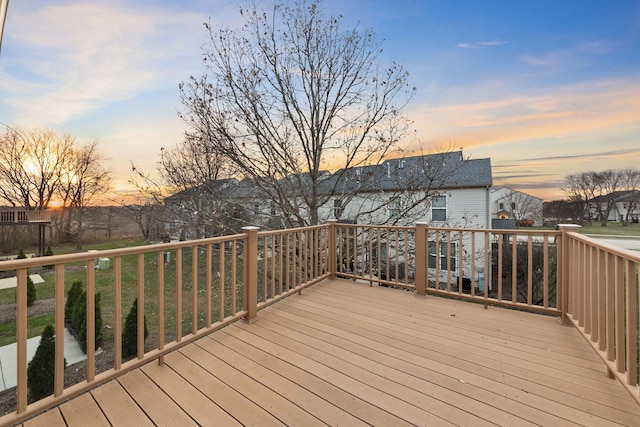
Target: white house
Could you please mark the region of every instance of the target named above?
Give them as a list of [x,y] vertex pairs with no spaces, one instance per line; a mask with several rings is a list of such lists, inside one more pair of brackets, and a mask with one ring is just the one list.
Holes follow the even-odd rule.
[[600,196],[591,201],[590,206],[590,214],[596,219],[598,215],[597,207],[592,204],[601,203],[602,211],[606,212],[608,204],[611,203],[611,208],[608,213],[607,220],[617,222],[629,221],[629,223],[638,223],[640,216],[640,191],[636,190],[634,191],[617,191],[605,196]]
[[490,159],[464,159],[461,151],[401,158],[388,160],[379,165],[356,168],[349,174],[343,174],[343,182],[338,185],[338,191],[334,192],[333,201],[323,207],[323,214],[330,218],[368,224],[412,225],[418,222],[426,222],[434,226],[445,227],[490,228],[490,193],[492,179]]
[[491,219],[513,219],[519,225],[528,225],[541,226],[543,222],[543,200],[520,191],[507,187],[496,187],[491,190]]
[[[330,219],[346,222],[373,225],[414,225],[418,222],[425,222],[434,227],[491,229],[491,194],[492,176],[490,159],[465,159],[460,151],[385,160],[380,164],[323,173],[317,190],[327,201],[319,208],[318,221],[322,223]],[[204,231],[219,229],[224,225],[216,215],[200,218],[203,208],[207,213],[224,212],[223,207],[233,217],[243,216],[235,222],[255,225],[266,228],[279,228],[283,226],[284,215],[255,181],[227,181],[207,184],[197,191],[183,191],[166,200],[165,205],[176,207],[182,229],[195,225]],[[460,270],[459,266],[470,264],[457,259],[461,252],[466,257],[475,257],[480,266],[484,261],[484,239],[479,233],[472,246],[468,232],[459,242],[457,234],[448,240],[433,233],[429,238],[429,265],[435,269],[435,265],[450,266],[453,274],[468,277],[474,272]],[[304,206],[302,188],[308,184],[308,175],[281,178],[289,200],[298,201],[297,206]],[[220,200],[209,200],[207,206],[202,205],[205,200],[214,197]],[[443,267],[441,274],[448,274]],[[187,212],[190,206],[194,212]],[[207,188],[214,189],[206,193]],[[387,247],[392,250],[390,242]]]

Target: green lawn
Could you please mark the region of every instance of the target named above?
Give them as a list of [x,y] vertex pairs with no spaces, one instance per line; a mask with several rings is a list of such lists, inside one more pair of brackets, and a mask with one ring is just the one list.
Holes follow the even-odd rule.
[[[44,328],[48,324],[54,324],[54,313],[44,315],[28,319],[28,325],[27,329],[29,338],[39,336]],[[15,323],[11,322],[11,323],[0,324],[0,346],[4,346],[16,342],[15,336],[16,334],[16,330]]]
[[598,222],[593,222],[591,226],[585,223],[579,231],[581,234],[602,236],[607,235],[607,236],[626,237],[640,237],[640,224],[631,224],[627,226],[623,226],[621,223],[613,222],[609,222],[606,227],[602,227]]

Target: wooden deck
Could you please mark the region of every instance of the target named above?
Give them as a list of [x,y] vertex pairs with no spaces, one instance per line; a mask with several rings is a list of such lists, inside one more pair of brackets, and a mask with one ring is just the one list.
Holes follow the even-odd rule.
[[502,425],[507,426],[543,425],[640,426],[640,408],[617,381],[609,379],[601,362],[574,328],[560,325],[556,318],[434,297],[420,298],[409,292],[337,280],[323,282],[260,311],[254,324],[236,323],[166,356],[163,367],[153,362],[24,423],[25,426],[156,425],[283,425],[302,426],[327,425],[362,425],[399,426],[403,425],[460,426]]

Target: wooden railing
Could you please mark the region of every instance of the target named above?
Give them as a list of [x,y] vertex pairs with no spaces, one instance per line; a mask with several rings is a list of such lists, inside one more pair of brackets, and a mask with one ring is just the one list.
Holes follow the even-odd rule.
[[563,230],[563,239],[566,250],[563,254],[566,264],[566,285],[569,295],[566,308],[566,317],[584,336],[607,366],[610,376],[615,377],[623,384],[640,405],[640,390],[638,386],[639,342],[639,309],[640,253],[612,246],[567,230]]
[[0,224],[5,223],[30,223],[51,222],[51,211],[35,210],[11,210],[9,211],[0,211]]
[[[243,234],[199,240],[0,262],[0,271],[14,272],[17,277],[16,340],[17,372],[16,411],[0,419],[0,425],[15,423],[154,359],[162,363],[165,354],[236,320],[253,321],[261,308],[328,277],[338,277],[410,290],[419,296],[433,294],[557,315],[566,322],[572,322],[594,345],[612,373],[624,382],[637,400],[638,282],[638,255],[608,246],[568,231],[535,231],[433,228],[421,223],[412,228],[330,223],[325,225],[285,230],[260,232],[256,227],[246,227]],[[54,388],[52,395],[35,402],[28,402],[27,371],[27,275],[38,271],[45,280],[38,288],[49,286],[55,299],[55,357]],[[64,341],[65,295],[72,282],[80,280],[86,285],[87,361],[83,382],[64,388]],[[138,301],[137,354],[129,361],[122,356],[123,320],[134,299]],[[100,292],[105,327],[103,341],[112,351],[96,356],[95,294]],[[108,368],[98,368],[96,361],[107,356],[112,358]],[[151,336],[145,341],[145,318]]]
[[[202,336],[241,318],[248,322],[254,321],[258,310],[285,296],[296,292],[330,275],[328,262],[330,226],[320,226],[263,233],[254,227],[246,227],[243,234],[199,240],[0,262],[0,272],[14,272],[17,278],[16,307],[16,357],[17,363],[16,412],[0,418],[0,425],[15,423],[154,359],[162,362],[165,354]],[[55,349],[54,389],[52,395],[35,402],[28,402],[27,369],[27,346],[28,330],[27,307],[27,275],[38,272],[45,278],[45,284],[38,284],[39,289],[49,284],[55,296]],[[80,280],[86,285],[86,374],[83,382],[64,388],[65,363],[64,358],[65,296],[72,282]],[[100,292],[106,335],[102,340],[113,348],[111,366],[103,372],[97,369],[95,318],[95,294]],[[128,361],[122,355],[123,321],[134,299],[137,299],[137,355]],[[145,320],[150,334],[149,340],[144,338]]]
[[429,227],[425,224],[419,224],[415,227],[397,227],[339,224],[336,227],[337,251],[337,276],[383,285],[415,290],[419,296],[427,293],[453,296],[489,304],[513,306],[518,308],[558,314],[562,295],[558,280],[561,263],[561,231],[536,231],[436,228]]

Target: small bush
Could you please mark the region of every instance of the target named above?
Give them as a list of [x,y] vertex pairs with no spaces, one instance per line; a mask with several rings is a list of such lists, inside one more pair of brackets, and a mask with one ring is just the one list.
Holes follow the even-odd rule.
[[25,259],[27,258],[25,254],[23,249],[21,248],[17,257],[15,258],[18,259]]
[[65,303],[65,321],[73,325],[73,313],[76,302],[83,292],[82,282],[78,281],[74,281],[67,293],[67,299]]
[[[122,351],[123,357],[130,356],[135,356],[137,353],[137,338],[138,306],[138,301],[135,299],[128,315],[127,316],[124,327],[122,337]],[[145,315],[144,320],[144,339],[148,338],[148,330]]]
[[[48,246],[46,252],[45,250],[44,256],[53,256],[54,254],[50,246]],[[53,264],[48,264],[50,265],[45,265],[44,268],[49,269],[55,268]]]
[[[87,334],[86,325],[87,321],[86,302],[86,292],[83,291],[74,304],[72,320],[75,336],[82,348],[83,344],[86,351],[86,342]],[[101,294],[96,292],[95,297],[95,339],[96,347],[99,346],[103,325],[101,310]]]
[[27,383],[31,398],[37,400],[52,394],[54,387],[55,357],[55,331],[53,325],[48,324],[44,329],[41,335],[40,343],[33,358],[28,364],[27,377]]
[[36,289],[35,285],[33,281],[29,275],[27,275],[27,306],[30,306],[35,302],[36,298]]

